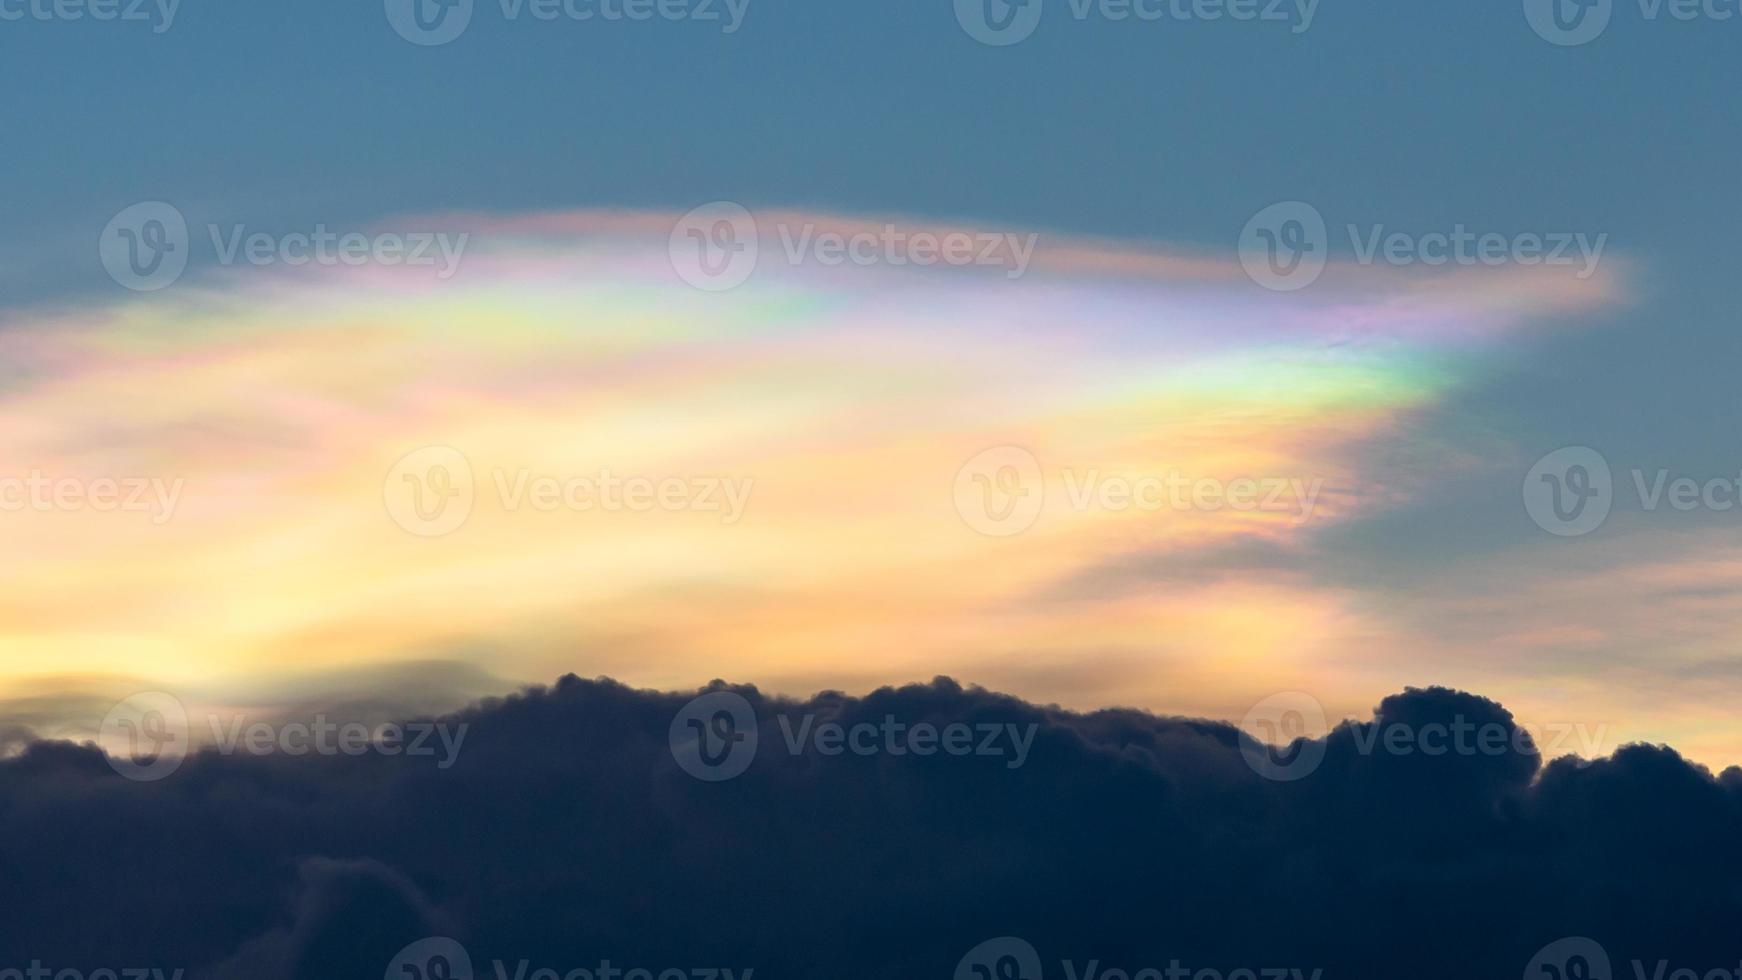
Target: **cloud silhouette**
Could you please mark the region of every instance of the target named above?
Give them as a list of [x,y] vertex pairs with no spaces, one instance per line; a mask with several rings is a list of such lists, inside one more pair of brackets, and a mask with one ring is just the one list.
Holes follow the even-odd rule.
[[[1343,723],[1315,743],[1323,757],[1308,778],[1282,782],[1259,776],[1234,725],[1121,710],[1075,713],[939,680],[852,697],[829,691],[799,702],[717,682],[710,690],[741,695],[757,715],[756,757],[740,776],[712,783],[692,777],[672,754],[673,721],[695,694],[649,692],[571,676],[441,718],[470,732],[450,769],[422,756],[196,754],[161,782],[129,782],[92,746],[40,741],[0,765],[0,966],[185,968],[191,978],[381,977],[398,949],[428,935],[462,941],[478,976],[576,968],[753,969],[757,977],[952,977],[965,952],[996,936],[1029,942],[1053,980],[1096,959],[1099,969],[1289,967],[1330,977],[1513,977],[1549,942],[1584,935],[1603,944],[1620,973],[1632,957],[1709,969],[1742,957],[1742,771],[1713,776],[1664,747],[1628,746],[1607,759],[1543,761],[1503,707],[1470,694],[1430,687],[1385,698],[1369,721]],[[1428,732],[1499,730],[1495,751],[1435,751]],[[921,728],[975,732],[971,750],[911,752]],[[827,725],[869,734],[858,750],[822,751]],[[1009,748],[1013,732],[1032,738],[1019,766]]]

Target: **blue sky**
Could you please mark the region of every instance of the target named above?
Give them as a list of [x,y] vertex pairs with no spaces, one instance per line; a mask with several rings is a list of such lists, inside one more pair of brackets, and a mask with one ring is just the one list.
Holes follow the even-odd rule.
[[[1520,575],[1532,586],[1625,560],[1639,534],[1651,562],[1670,562],[1685,539],[1716,549],[1736,543],[1737,511],[1627,509],[1594,535],[1561,541],[1533,526],[1518,496],[1529,462],[1563,445],[1596,447],[1624,486],[1633,467],[1707,480],[1742,470],[1742,441],[1732,433],[1734,379],[1742,369],[1733,232],[1742,222],[1735,166],[1742,149],[1736,97],[1742,16],[1723,6],[1684,19],[1633,0],[1613,2],[1608,27],[1590,43],[1559,47],[1533,31],[1522,3],[1419,5],[1323,0],[1308,25],[1174,17],[1112,20],[1101,6],[1075,18],[1070,0],[1044,0],[1033,35],[1005,47],[977,42],[947,2],[860,4],[749,0],[736,31],[696,20],[543,20],[480,0],[463,35],[438,47],[413,45],[394,31],[383,3],[224,4],[187,0],[161,33],[150,22],[4,16],[27,6],[0,0],[0,176],[0,308],[41,310],[119,298],[92,244],[110,217],[136,201],[169,201],[193,218],[277,231],[464,210],[511,214],[613,209],[678,213],[709,201],[865,216],[908,215],[1182,250],[1231,261],[1246,222],[1275,201],[1309,202],[1330,226],[1332,259],[1352,258],[1346,229],[1606,237],[1605,259],[1625,271],[1622,295],[1576,314],[1576,329],[1523,333],[1483,352],[1487,366],[1363,452],[1422,478],[1404,504],[1327,531],[1315,546],[1315,573],[1382,604],[1409,604],[1422,630],[1463,637],[1472,602]],[[1728,607],[1657,680],[1673,686],[1676,671],[1725,673]],[[1648,608],[1589,651],[1554,651],[1563,669],[1584,655],[1646,671],[1638,643]],[[1437,457],[1491,462],[1438,469]]]

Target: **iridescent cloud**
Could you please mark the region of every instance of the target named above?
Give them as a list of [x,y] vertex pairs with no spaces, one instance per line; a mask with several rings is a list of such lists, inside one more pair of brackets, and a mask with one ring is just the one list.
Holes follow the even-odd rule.
[[[694,290],[672,268],[672,215],[589,213],[427,221],[473,233],[458,273],[446,281],[411,267],[197,270],[171,290],[53,312],[15,311],[0,337],[5,363],[0,451],[14,479],[149,479],[180,487],[172,514],[70,506],[0,510],[9,555],[0,587],[0,694],[36,691],[62,677],[128,677],[164,685],[233,690],[259,675],[457,656],[507,678],[542,679],[570,669],[656,686],[692,685],[718,675],[794,692],[904,680],[945,672],[1076,705],[1116,703],[1226,716],[1271,691],[1300,686],[1354,711],[1419,676],[1406,664],[1379,689],[1346,658],[1392,636],[1363,597],[1315,577],[1308,552],[1317,533],[1407,500],[1412,481],[1369,463],[1361,450],[1483,372],[1496,348],[1616,298],[1617,282],[1540,269],[1415,272],[1334,267],[1310,290],[1282,295],[1259,289],[1233,260],[1042,234],[1021,278],[1004,268],[788,263],[778,229],[877,231],[887,221],[774,212],[757,215],[764,241],[754,274],[730,291]],[[470,510],[447,534],[403,526],[403,511],[470,482]],[[659,497],[649,505],[601,499],[612,479]],[[458,452],[460,464],[417,468],[425,446]],[[1165,574],[1124,580],[1133,562]]]

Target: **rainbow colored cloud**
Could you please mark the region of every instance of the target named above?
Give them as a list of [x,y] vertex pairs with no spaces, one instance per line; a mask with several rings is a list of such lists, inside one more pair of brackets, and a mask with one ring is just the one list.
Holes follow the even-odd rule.
[[[418,221],[471,235],[455,275],[404,266],[195,269],[172,289],[52,312],[14,311],[7,329],[0,452],[17,478],[158,480],[180,487],[172,513],[33,506],[0,510],[12,559],[0,573],[0,695],[65,676],[147,678],[164,685],[243,685],[254,675],[458,655],[503,676],[536,679],[569,669],[668,687],[724,676],[786,690],[867,685],[949,672],[1046,699],[1226,714],[1273,690],[1308,684],[1362,708],[1377,693],[1341,682],[1338,649],[1383,629],[1363,602],[1289,559],[1325,528],[1383,510],[1412,494],[1410,475],[1377,471],[1360,450],[1481,373],[1511,339],[1616,299],[1617,282],[1542,269],[1415,272],[1334,265],[1312,289],[1283,295],[1254,286],[1235,261],[1041,233],[1019,278],[1008,266],[789,261],[793,236],[980,233],[907,221],[769,212],[756,215],[761,247],[752,275],[727,291],[693,289],[679,273],[679,216],[607,212]],[[1121,587],[1106,576],[1139,555],[1176,556],[1164,585]],[[464,505],[464,519],[434,535],[403,511]],[[612,477],[656,495],[650,507],[601,499]],[[439,471],[414,465],[426,447],[441,447]],[[699,500],[711,480],[720,508]]]

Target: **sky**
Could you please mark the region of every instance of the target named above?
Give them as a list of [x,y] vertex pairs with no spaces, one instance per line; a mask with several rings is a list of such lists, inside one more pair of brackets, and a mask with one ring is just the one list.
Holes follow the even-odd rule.
[[1277,7],[1282,20],[1209,18],[1194,8],[1033,2],[1000,34],[973,5],[669,4],[670,17],[478,2],[458,36],[432,45],[398,4],[224,5],[189,2],[108,22],[0,1],[0,177],[0,542],[0,698],[52,730],[81,698],[163,688],[211,703],[291,698],[321,677],[451,678],[468,693],[576,672],[672,690],[722,677],[796,695],[953,675],[1033,700],[1235,719],[1278,692],[1307,692],[1335,720],[1411,685],[1455,685],[1502,701],[1528,726],[1586,725],[1603,742],[1666,741],[1709,766],[1742,762],[1728,718],[1742,679],[1733,643],[1742,618],[1741,449],[1733,429],[1737,117],[1734,87],[1742,14],[1626,2],[1559,34],[1535,2],[1415,8],[1364,2]]

